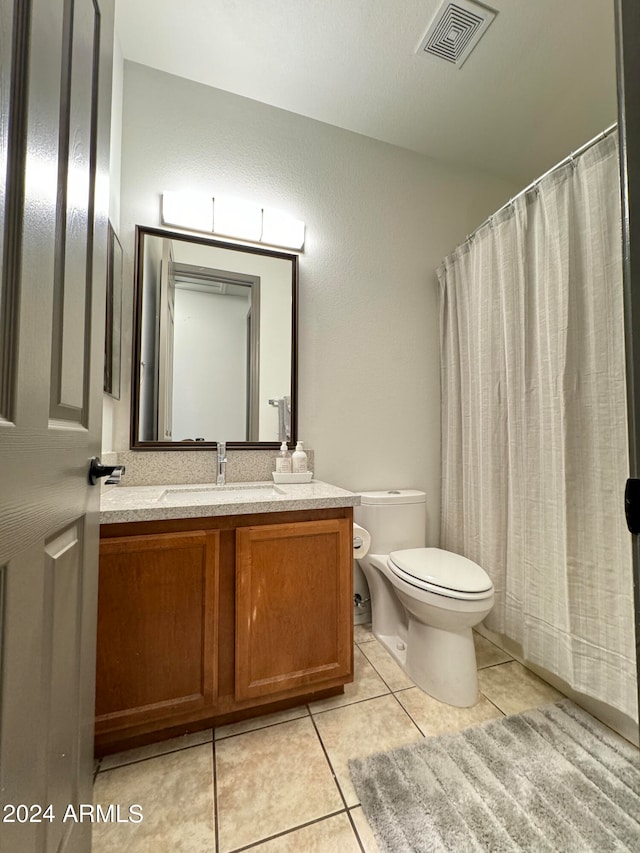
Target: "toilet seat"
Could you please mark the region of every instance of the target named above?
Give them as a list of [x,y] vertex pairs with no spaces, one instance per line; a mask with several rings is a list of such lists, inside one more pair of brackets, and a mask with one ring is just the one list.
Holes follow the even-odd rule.
[[390,571],[399,578],[418,589],[456,599],[465,600],[481,600],[490,597],[494,590],[491,580],[487,574],[479,565],[464,557],[438,548],[414,548],[390,552],[387,566]]

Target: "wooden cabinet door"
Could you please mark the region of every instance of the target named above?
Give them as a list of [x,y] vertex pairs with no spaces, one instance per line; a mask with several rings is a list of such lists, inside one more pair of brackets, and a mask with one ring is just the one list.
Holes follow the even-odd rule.
[[100,733],[200,709],[213,705],[217,683],[216,653],[219,532],[195,531],[113,538],[101,541],[99,579],[96,707],[96,732]]
[[352,674],[352,526],[347,518],[240,528],[236,534],[237,571],[236,588],[236,699],[246,699],[273,694],[293,688],[309,686]]

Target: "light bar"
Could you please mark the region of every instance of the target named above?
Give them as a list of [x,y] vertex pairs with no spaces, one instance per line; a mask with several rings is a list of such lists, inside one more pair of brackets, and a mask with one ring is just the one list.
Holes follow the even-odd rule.
[[305,233],[305,223],[282,211],[264,208],[259,205],[226,196],[212,196],[202,193],[167,191],[162,194],[161,216],[163,224],[175,226],[189,230],[202,231],[241,240],[300,250],[304,247]]

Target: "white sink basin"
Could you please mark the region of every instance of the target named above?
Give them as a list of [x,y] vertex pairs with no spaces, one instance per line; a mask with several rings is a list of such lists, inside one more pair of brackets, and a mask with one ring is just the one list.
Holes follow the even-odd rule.
[[282,495],[287,494],[284,490],[270,483],[238,483],[236,484],[227,484],[223,486],[207,485],[179,486],[166,488],[156,500],[161,501],[174,500],[184,497],[190,500],[203,500],[215,502],[222,502],[226,500],[250,500],[258,498],[263,498],[269,495]]

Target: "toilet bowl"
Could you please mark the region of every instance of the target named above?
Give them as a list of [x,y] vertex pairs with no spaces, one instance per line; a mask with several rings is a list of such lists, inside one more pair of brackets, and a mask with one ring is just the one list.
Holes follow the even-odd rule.
[[494,588],[489,576],[479,565],[459,555],[436,548],[424,547],[426,516],[426,494],[413,489],[361,493],[361,505],[355,509],[356,522],[368,530],[371,536],[370,552],[358,561],[369,585],[373,633],[420,688],[438,700],[459,707],[472,706],[478,699],[477,670],[472,628],[487,616],[494,604]]

